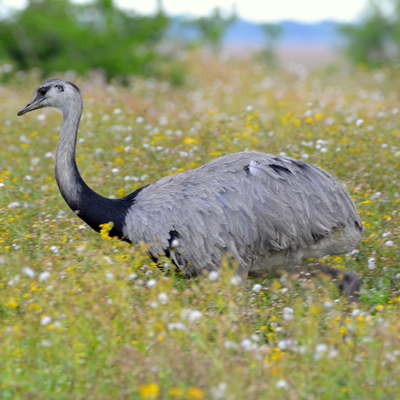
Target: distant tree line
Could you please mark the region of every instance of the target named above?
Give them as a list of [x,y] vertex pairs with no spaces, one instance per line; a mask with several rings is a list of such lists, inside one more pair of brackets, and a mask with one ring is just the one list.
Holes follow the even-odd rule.
[[[79,74],[83,74],[90,70],[102,70],[107,80],[116,77],[122,80],[131,75],[162,76],[169,78],[175,83],[183,83],[184,68],[164,49],[160,50],[164,38],[168,36],[170,20],[163,10],[161,0],[159,0],[157,11],[152,15],[141,15],[134,12],[119,9],[112,0],[97,0],[84,4],[78,4],[68,0],[28,0],[27,6],[23,10],[11,12],[0,20],[0,59],[10,61],[19,70],[40,69],[44,77],[53,72],[61,72],[72,70]],[[234,13],[225,17],[217,7],[209,17],[184,20],[184,24],[190,25],[197,30],[196,38],[216,49],[220,46],[225,29],[236,19]]]
[[[39,68],[44,78],[54,72],[63,72],[71,70],[79,74],[84,74],[90,70],[101,70],[108,81],[114,77],[123,82],[131,75],[153,76],[166,78],[177,84],[181,84],[185,78],[185,67],[175,56],[176,52],[167,50],[182,47],[187,49],[205,46],[216,52],[221,51],[223,37],[226,31],[237,19],[236,11],[225,12],[216,6],[209,16],[171,20],[164,11],[160,0],[156,12],[152,15],[140,15],[135,12],[119,9],[112,0],[93,0],[89,3],[78,4],[70,0],[28,0],[27,6],[23,10],[7,13],[0,21],[0,60],[11,62],[19,70],[26,71]],[[266,46],[263,54],[264,60],[273,60],[273,46],[279,34],[279,28],[272,24],[263,24],[262,28],[266,38]],[[195,33],[190,37],[170,37],[170,27],[172,23],[179,25],[181,33],[188,29]],[[166,40],[179,42],[177,46],[165,46]]]
[[[164,11],[160,0],[156,12],[152,15],[141,15],[135,12],[119,9],[112,0],[93,0],[89,3],[78,4],[68,0],[28,0],[27,6],[22,10],[9,13],[0,20],[0,60],[9,61],[19,70],[39,69],[44,77],[51,73],[72,70],[79,74],[83,74],[90,70],[101,70],[108,80],[116,77],[123,81],[130,75],[159,76],[169,79],[176,84],[181,84],[184,80],[184,66],[166,50],[169,46],[162,46],[169,34],[171,21]],[[373,67],[379,67],[386,63],[400,60],[400,0],[370,0],[360,23],[342,25],[339,30],[347,39],[346,52],[350,60]],[[193,38],[181,41],[186,45],[206,45],[216,52],[220,50],[224,33],[237,19],[235,8],[228,14],[216,7],[209,16],[182,20],[181,26],[192,28],[196,33]],[[276,24],[260,24],[264,37],[264,47],[258,55],[261,60],[272,66],[276,64],[276,49],[278,41],[283,32],[281,26]]]

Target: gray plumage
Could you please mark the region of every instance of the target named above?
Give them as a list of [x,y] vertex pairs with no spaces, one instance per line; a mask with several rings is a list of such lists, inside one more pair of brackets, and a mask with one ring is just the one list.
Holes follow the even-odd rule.
[[[163,253],[170,254],[177,265],[186,276],[194,276],[204,270],[214,270],[218,268],[224,255],[229,253],[239,265],[238,273],[242,276],[255,275],[279,269],[290,270],[305,258],[347,253],[354,249],[362,237],[362,224],[352,201],[340,182],[327,172],[310,164],[292,158],[256,152],[241,152],[223,156],[201,167],[163,178],[122,199],[107,199],[92,191],[83,181],[76,166],[75,155],[76,138],[82,109],[82,99],[79,89],[71,83],[63,80],[49,80],[37,88],[33,101],[20,111],[19,116],[32,110],[48,106],[59,108],[63,114],[63,122],[56,154],[56,179],[63,197],[71,208],[94,229],[98,230],[101,223],[114,222],[114,234],[133,243],[146,242],[153,256]],[[348,294],[353,295],[359,284],[357,278],[350,273],[344,272],[345,278],[352,283],[341,285]],[[338,273],[323,265],[322,270],[335,278]],[[174,246],[170,243],[175,239]]]

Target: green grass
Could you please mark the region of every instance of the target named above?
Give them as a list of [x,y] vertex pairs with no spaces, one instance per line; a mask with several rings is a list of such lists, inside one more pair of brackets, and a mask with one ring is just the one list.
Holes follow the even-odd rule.
[[[32,89],[40,83],[32,73],[1,88],[0,217],[0,399],[254,399],[398,399],[400,391],[400,250],[400,190],[399,77],[389,71],[370,72],[335,69],[310,72],[292,67],[273,72],[249,60],[224,61],[188,55],[189,77],[187,87],[173,88],[168,83],[137,79],[130,88],[102,85],[95,81],[76,79],[83,92],[85,104],[77,152],[78,165],[87,183],[104,196],[121,196],[166,175],[201,165],[219,155],[249,149],[288,155],[317,164],[342,179],[351,193],[365,225],[365,239],[352,254],[324,259],[336,267],[355,270],[363,279],[360,303],[352,305],[323,277],[248,280],[244,286],[235,286],[228,261],[222,266],[219,278],[212,281],[206,277],[189,282],[172,272],[162,273],[150,261],[143,246],[130,246],[95,233],[72,213],[62,199],[53,176],[54,152],[62,117],[50,110],[43,110],[18,118],[15,113],[31,100]],[[252,289],[255,283],[263,286],[259,292]]]

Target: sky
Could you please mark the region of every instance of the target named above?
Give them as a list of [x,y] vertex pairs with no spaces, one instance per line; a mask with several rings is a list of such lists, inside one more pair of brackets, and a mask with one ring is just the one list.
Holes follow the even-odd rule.
[[[231,10],[234,3],[238,14],[242,18],[250,21],[259,22],[276,22],[284,20],[292,20],[310,23],[321,21],[327,19],[344,22],[356,21],[361,11],[369,0],[199,0],[195,1],[181,0],[161,0],[165,10],[170,15],[189,15],[193,16],[208,15],[213,8],[217,6],[224,10]],[[142,13],[151,13],[155,10],[157,0],[114,0],[120,7],[129,9],[130,8]],[[27,0],[3,0],[2,3],[7,6],[16,7],[23,7]],[[85,2],[85,0],[76,0],[79,2]]]

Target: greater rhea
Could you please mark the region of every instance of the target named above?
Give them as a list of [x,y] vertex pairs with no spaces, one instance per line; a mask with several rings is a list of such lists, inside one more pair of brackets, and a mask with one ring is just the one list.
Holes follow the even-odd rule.
[[[284,270],[291,272],[302,272],[301,259],[348,253],[354,249],[362,237],[362,223],[351,198],[337,179],[327,172],[313,165],[293,158],[249,151],[225,155],[193,170],[189,170],[169,176],[141,188],[122,198],[112,199],[101,196],[88,187],[79,173],[75,157],[76,141],[83,105],[80,89],[73,83],[59,79],[50,79],[36,89],[33,100],[18,112],[18,116],[45,107],[54,107],[62,112],[63,120],[55,157],[55,176],[60,192],[71,209],[94,230],[99,231],[102,224],[114,222],[110,234],[132,243],[146,242],[153,260],[161,253],[169,256],[186,277],[218,269],[224,256],[228,254],[238,263],[237,274],[242,277],[252,276]],[[359,286],[359,280],[354,273],[335,269],[323,264],[316,264],[317,270],[338,279],[340,288],[350,296],[355,296]]]

